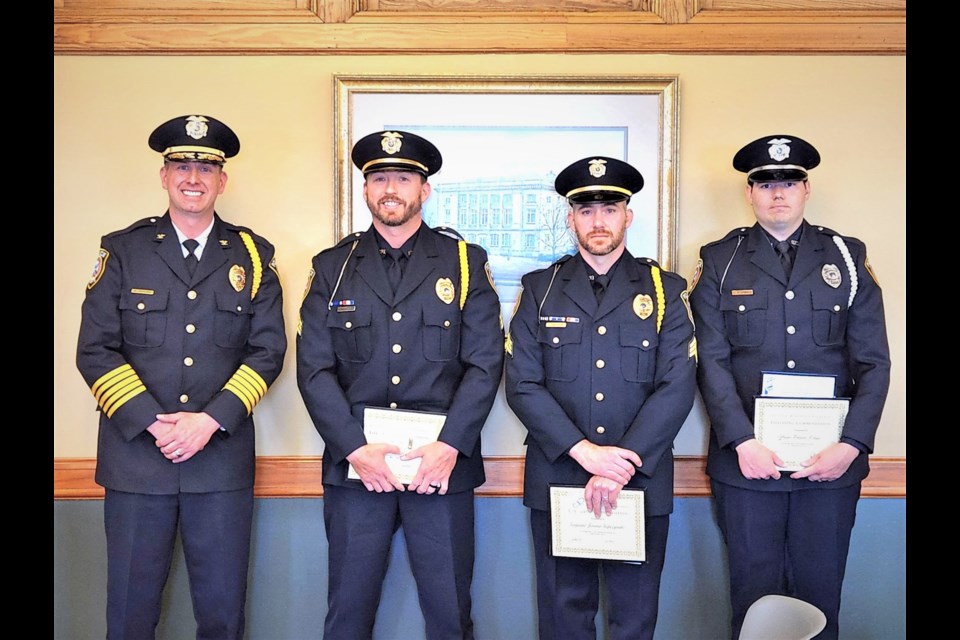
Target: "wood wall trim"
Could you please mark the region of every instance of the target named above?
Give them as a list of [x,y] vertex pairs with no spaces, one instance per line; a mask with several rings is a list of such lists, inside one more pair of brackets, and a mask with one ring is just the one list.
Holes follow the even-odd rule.
[[[260,498],[309,498],[322,496],[321,457],[262,456],[257,458],[257,479],[254,494]],[[94,482],[95,458],[54,458],[54,500],[103,499],[104,489]],[[524,462],[522,456],[489,456],[484,459],[487,481],[476,491],[479,497],[521,497]],[[871,473],[863,484],[862,498],[906,498],[906,457],[871,457]],[[675,463],[675,495],[679,498],[710,496],[709,482],[705,472],[706,460],[704,456],[677,456]]]

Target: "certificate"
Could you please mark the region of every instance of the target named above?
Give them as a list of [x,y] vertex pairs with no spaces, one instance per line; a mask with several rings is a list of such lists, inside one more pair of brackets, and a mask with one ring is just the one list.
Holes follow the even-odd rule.
[[836,375],[821,375],[800,373],[763,371],[761,396],[820,398],[835,398]]
[[645,561],[644,490],[625,489],[620,492],[615,509],[608,516],[604,510],[598,519],[592,511],[587,510],[584,499],[584,487],[572,487],[550,486],[550,495],[552,538],[552,555],[557,556],[640,562]]
[[[395,445],[400,449],[401,454],[387,454],[384,459],[397,480],[404,484],[412,483],[421,463],[421,458],[401,461],[400,456],[414,449],[437,440],[446,418],[446,414],[371,407],[366,407],[364,411],[364,433],[368,443],[383,443]],[[357,480],[361,477],[350,464],[347,477]]]
[[784,463],[779,469],[785,471],[796,471],[803,468],[801,463],[831,444],[839,442],[849,405],[849,399],[792,398],[770,397],[761,396],[755,399],[754,429],[756,438],[765,446],[774,451]]

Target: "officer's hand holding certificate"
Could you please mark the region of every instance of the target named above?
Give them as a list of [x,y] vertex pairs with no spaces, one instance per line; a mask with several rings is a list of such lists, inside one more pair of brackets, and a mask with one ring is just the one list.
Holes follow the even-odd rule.
[[[445,414],[370,407],[364,409],[364,433],[368,443],[383,443],[396,445],[401,453],[385,455],[385,462],[399,482],[406,485],[412,482],[421,463],[421,457],[403,461],[400,456],[414,449],[437,440],[446,418]],[[360,481],[360,476],[351,464],[346,477]]]
[[550,495],[552,538],[552,552],[554,556],[574,557],[641,562],[645,560],[644,497],[643,490],[623,489],[618,496],[616,508],[609,512],[601,511],[599,517],[585,504],[584,487],[550,486]]

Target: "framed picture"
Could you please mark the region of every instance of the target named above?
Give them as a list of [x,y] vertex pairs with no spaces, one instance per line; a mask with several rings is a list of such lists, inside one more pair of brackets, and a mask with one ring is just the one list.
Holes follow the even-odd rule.
[[487,250],[507,323],[522,275],[575,251],[574,238],[567,228],[567,201],[553,190],[555,177],[568,163],[597,154],[630,162],[644,176],[644,188],[629,200],[635,217],[625,240],[632,255],[655,258],[665,269],[673,269],[676,261],[676,238],[678,77],[603,77],[365,76],[335,76],[337,239],[370,226],[371,217],[362,195],[362,173],[351,164],[350,153],[355,140],[375,131],[397,129],[418,134],[433,142],[444,156],[441,170],[429,178],[434,191],[424,204],[423,216],[429,226],[449,226],[469,241]]

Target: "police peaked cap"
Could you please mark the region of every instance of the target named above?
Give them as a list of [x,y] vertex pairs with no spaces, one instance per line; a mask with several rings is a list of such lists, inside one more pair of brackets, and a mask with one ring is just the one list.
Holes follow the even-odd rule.
[[562,196],[575,203],[614,202],[629,199],[633,194],[641,190],[644,184],[643,178],[639,171],[629,164],[618,159],[600,156],[591,156],[572,163],[559,173],[555,181],[555,189]]
[[437,172],[442,164],[442,157],[438,149],[429,141],[415,134],[397,130],[374,132],[363,137],[354,145],[351,156],[353,163],[365,175],[372,172],[393,170],[412,171],[427,177]]
[[746,145],[737,152],[733,160],[733,166],[736,170],[746,173],[749,182],[796,180],[807,180],[807,172],[820,164],[820,154],[811,144],[796,136],[780,134],[760,138]]
[[227,125],[212,117],[201,115],[185,115],[170,120],[157,127],[151,134],[148,141],[150,148],[161,153],[166,161],[195,161],[220,164],[239,153],[240,145],[238,137]]

